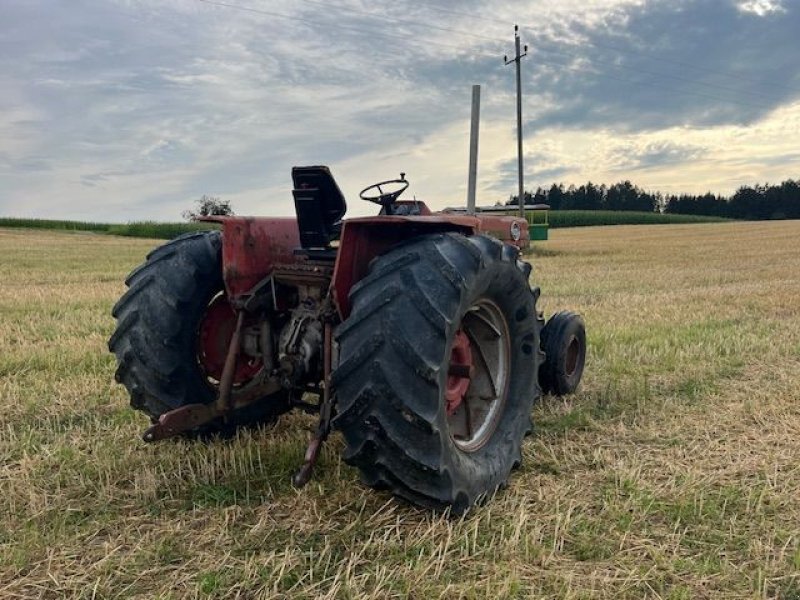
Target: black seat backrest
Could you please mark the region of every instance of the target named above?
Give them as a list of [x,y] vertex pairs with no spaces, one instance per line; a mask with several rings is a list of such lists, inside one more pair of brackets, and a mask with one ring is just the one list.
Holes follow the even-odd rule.
[[293,192],[299,229],[301,246],[305,249],[318,249],[327,248],[332,240],[338,237],[341,227],[341,221],[346,211],[346,202],[328,167],[324,166],[309,166],[305,167],[293,167],[292,174],[294,188]]

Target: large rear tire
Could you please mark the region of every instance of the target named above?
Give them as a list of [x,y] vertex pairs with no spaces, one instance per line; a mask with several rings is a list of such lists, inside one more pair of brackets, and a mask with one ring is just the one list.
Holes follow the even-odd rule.
[[[199,333],[204,317],[212,306],[219,307],[219,297],[223,292],[220,232],[213,231],[187,234],[158,247],[147,256],[146,261],[132,272],[125,281],[128,289],[113,308],[112,314],[117,320],[117,327],[109,341],[109,348],[116,356],[119,364],[114,377],[128,389],[132,407],[145,413],[154,421],[167,412],[188,404],[213,402],[218,394],[217,386],[204,370],[199,359]],[[239,427],[270,423],[289,408],[288,395],[281,392],[234,411],[225,423],[219,419],[192,431],[190,435],[231,435]]]
[[351,290],[352,313],[336,332],[339,348],[339,363],[332,376],[339,410],[334,425],[342,431],[347,445],[345,460],[360,469],[364,482],[371,486],[384,489],[419,505],[462,512],[506,483],[512,469],[520,463],[522,438],[531,430],[530,412],[539,392],[537,375],[541,358],[539,339],[541,325],[536,312],[537,289],[531,290],[528,283],[530,267],[518,260],[518,250],[491,238],[450,233],[427,236],[399,246],[373,261],[368,275]]

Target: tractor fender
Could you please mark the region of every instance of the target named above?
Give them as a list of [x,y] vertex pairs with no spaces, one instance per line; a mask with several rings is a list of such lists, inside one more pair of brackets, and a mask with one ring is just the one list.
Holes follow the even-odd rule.
[[200,218],[199,221],[219,223],[222,227],[222,263],[224,284],[229,300],[234,304],[271,273],[275,265],[282,264],[295,263],[301,260],[294,252],[300,245],[298,224],[296,218],[264,217],[214,216]]
[[480,220],[476,217],[463,215],[399,216],[383,216],[351,219],[344,221],[331,285],[333,298],[341,319],[344,320],[349,316],[351,308],[349,297],[350,289],[367,274],[370,262],[376,257],[384,253],[401,242],[424,235],[447,232],[457,232],[467,235],[473,235],[480,231]]

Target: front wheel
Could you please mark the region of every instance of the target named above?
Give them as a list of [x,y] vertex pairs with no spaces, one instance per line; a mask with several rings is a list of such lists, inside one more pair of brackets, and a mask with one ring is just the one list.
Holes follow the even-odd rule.
[[526,279],[530,268],[518,260],[518,250],[488,237],[438,233],[403,245],[374,260],[369,274],[351,290],[352,313],[337,331],[340,361],[333,377],[339,412],[335,424],[343,433],[347,446],[345,461],[358,467],[366,484],[388,490],[419,505],[462,512],[505,483],[511,471],[521,460],[521,442],[531,428],[530,411],[539,393],[538,382],[540,326],[536,310],[537,290],[531,290]]
[[542,331],[542,348],[545,353],[545,360],[541,367],[539,375],[542,392],[562,396],[574,393],[577,389],[583,374],[586,356],[586,336],[584,322],[580,315],[569,311],[563,311],[556,314],[548,320]]

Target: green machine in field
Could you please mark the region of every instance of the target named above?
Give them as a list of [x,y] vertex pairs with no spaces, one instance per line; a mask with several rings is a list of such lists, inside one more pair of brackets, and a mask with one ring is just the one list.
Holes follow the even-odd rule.
[[528,224],[530,240],[535,241],[548,240],[549,224],[549,205],[543,204],[530,205],[525,207],[525,213]]

